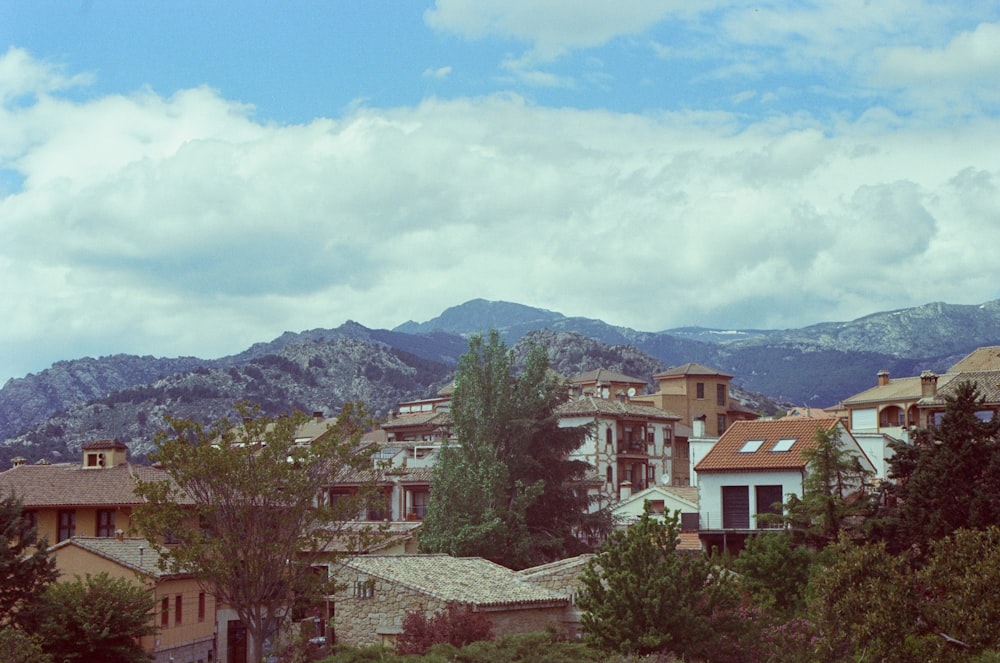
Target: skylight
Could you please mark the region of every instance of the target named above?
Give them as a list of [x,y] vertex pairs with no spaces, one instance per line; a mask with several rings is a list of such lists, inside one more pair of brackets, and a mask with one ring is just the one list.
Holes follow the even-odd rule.
[[744,444],[739,451],[741,453],[749,453],[756,452],[763,444],[764,440],[760,439],[751,439]]
[[793,445],[797,440],[797,438],[791,438],[789,439],[781,439],[777,441],[771,451],[778,452],[789,452]]

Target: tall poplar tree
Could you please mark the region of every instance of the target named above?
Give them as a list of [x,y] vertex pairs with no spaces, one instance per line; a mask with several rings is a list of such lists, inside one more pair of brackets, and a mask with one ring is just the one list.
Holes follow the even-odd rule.
[[45,539],[36,540],[37,530],[24,528],[22,501],[13,493],[0,498],[0,627],[14,620],[21,609],[37,601],[42,595],[48,585],[59,576]]
[[585,441],[586,427],[560,427],[555,412],[564,395],[560,379],[551,372],[544,347],[531,346],[521,372],[517,373],[513,355],[493,329],[486,338],[478,335],[469,340],[469,351],[460,358],[450,412],[457,444],[443,449],[432,476],[431,497],[420,538],[422,550],[464,556],[482,556],[513,568],[521,568],[577,552],[581,545],[576,536],[582,529],[606,527],[606,513],[588,514],[590,500],[583,484],[589,466],[583,461],[571,460],[569,455]]

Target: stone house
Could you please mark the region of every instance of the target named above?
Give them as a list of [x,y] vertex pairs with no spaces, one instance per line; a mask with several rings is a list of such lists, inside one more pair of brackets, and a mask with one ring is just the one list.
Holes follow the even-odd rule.
[[559,628],[568,621],[572,621],[570,596],[528,581],[515,572],[482,558],[456,558],[445,555],[361,555],[350,559],[337,571],[338,591],[335,597],[335,632],[337,642],[355,646],[364,646],[382,643],[392,644],[400,633],[407,612],[420,611],[429,617],[452,602],[470,606],[473,610],[487,614],[491,619],[497,636],[545,629],[549,625]]

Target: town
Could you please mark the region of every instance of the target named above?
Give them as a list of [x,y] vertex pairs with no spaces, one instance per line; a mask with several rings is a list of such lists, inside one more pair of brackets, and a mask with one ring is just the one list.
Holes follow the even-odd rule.
[[[488,619],[491,638],[548,629],[566,640],[586,639],[596,630],[598,586],[587,585],[610,547],[622,544],[629,531],[657,522],[669,528],[669,555],[685,559],[744,560],[770,534],[813,549],[873,540],[869,525],[901,502],[916,503],[898,488],[900,450],[919,448],[928,432],[947,433],[951,408],[973,394],[973,422],[995,422],[1000,405],[1000,347],[980,347],[939,375],[894,376],[879,371],[871,387],[824,409],[797,407],[777,417],[764,417],[729,397],[732,375],[697,363],[682,364],[655,375],[656,390],[647,389],[646,380],[599,368],[569,377],[537,372],[537,383],[553,386],[552,421],[572,440],[556,463],[572,463],[580,513],[570,515],[565,536],[518,557],[502,546],[461,549],[448,525],[466,515],[441,511],[434,521],[435,494],[448,491],[438,471],[475,445],[458,434],[467,416],[456,396],[473,393],[468,372],[433,397],[400,403],[386,420],[372,423],[351,408],[333,418],[320,411],[255,427],[248,415],[241,432],[185,430],[176,434],[190,449],[197,434],[210,441],[204,451],[263,466],[274,450],[281,473],[310,477],[311,500],[299,506],[282,500],[255,506],[264,538],[282,539],[281,523],[293,521],[307,532],[288,530],[287,539],[300,547],[286,553],[328,583],[320,596],[279,591],[266,597],[261,625],[248,624],[242,596],[217,592],[195,556],[181,553],[202,546],[184,532],[184,520],[206,531],[203,509],[224,498],[211,477],[174,471],[192,458],[165,452],[151,466],[131,463],[126,441],[100,438],[84,444],[76,462],[15,461],[0,476],[0,496],[15,501],[24,558],[44,539],[60,580],[97,573],[136,584],[148,597],[152,617],[136,643],[157,663],[170,661],[244,663],[266,654],[277,660],[298,639],[319,651],[337,645],[398,647],[407,641],[407,619],[441,617],[457,606]],[[996,627],[975,644],[954,631],[938,638],[943,654],[925,642],[921,646],[941,661],[998,646]],[[505,346],[495,336],[470,342],[470,355],[481,362],[499,361],[512,392],[525,386],[504,361]],[[168,502],[178,520],[150,518],[150,506]],[[837,513],[836,523],[825,519],[827,506],[811,512],[803,506],[819,496]],[[257,540],[254,522],[236,522],[248,548]],[[978,519],[954,521],[971,527],[992,522],[994,511]],[[222,477],[233,464],[196,468]],[[450,495],[449,509],[477,499],[470,493],[466,500]],[[173,486],[177,491],[156,493],[155,486]],[[274,522],[263,514],[270,509],[281,514]],[[952,508],[963,504],[955,486]],[[159,526],[159,539],[142,537]],[[311,520],[321,513],[336,524]],[[793,660],[763,656],[740,660]],[[314,472],[315,456],[326,462]],[[303,550],[302,534],[313,544]]]

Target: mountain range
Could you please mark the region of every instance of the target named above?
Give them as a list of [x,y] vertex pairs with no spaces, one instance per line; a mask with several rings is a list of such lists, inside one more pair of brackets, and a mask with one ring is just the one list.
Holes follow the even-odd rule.
[[977,346],[1000,344],[1000,300],[974,305],[931,304],[869,315],[849,322],[819,324],[788,330],[682,328],[646,332],[514,303],[476,299],[448,309],[430,321],[408,321],[391,330],[370,329],[350,320],[337,328],[285,333],[272,341],[258,343],[236,355],[215,359],[118,355],[60,361],[44,371],[7,381],[0,393],[0,468],[14,455],[55,460],[75,455],[81,443],[101,437],[119,437],[140,456],[151,448],[154,432],[167,428],[169,416],[211,420],[231,413],[234,402],[250,400],[272,415],[294,408],[309,412],[333,413],[347,401],[362,400],[377,416],[384,417],[398,402],[431,396],[451,380],[458,357],[466,350],[469,335],[496,328],[519,357],[531,342],[547,347],[553,368],[565,376],[601,367],[648,379],[668,367],[694,361],[732,374],[735,394],[743,403],[769,413],[789,404],[827,407],[874,384],[879,369],[896,376],[913,375],[927,369],[940,372]]

